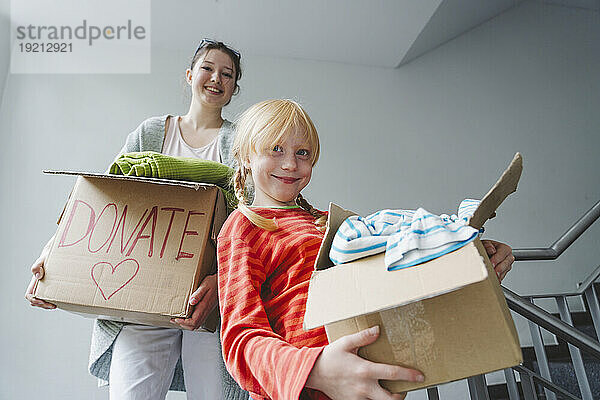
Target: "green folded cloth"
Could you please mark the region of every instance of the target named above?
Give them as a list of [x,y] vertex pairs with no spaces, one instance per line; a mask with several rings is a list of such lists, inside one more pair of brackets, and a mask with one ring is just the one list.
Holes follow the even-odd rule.
[[157,152],[145,151],[147,152],[133,152],[120,155],[110,167],[109,174],[170,179],[212,184],[219,186],[226,198],[229,212],[236,206],[237,202],[231,183],[231,179],[234,173],[233,169],[223,164],[212,161],[190,158],[168,156]]

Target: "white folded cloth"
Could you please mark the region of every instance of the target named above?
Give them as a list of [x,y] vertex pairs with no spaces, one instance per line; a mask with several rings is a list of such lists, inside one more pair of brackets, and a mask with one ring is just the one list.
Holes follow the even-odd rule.
[[476,229],[467,225],[468,220],[479,204],[479,200],[465,199],[459,206],[458,215],[435,215],[422,208],[415,210],[382,210],[366,217],[354,216],[347,218],[342,224],[334,237],[329,256],[335,265],[351,261],[364,257],[380,253],[385,251],[385,263],[390,271],[413,266],[430,260],[455,250],[474,240],[478,233]]

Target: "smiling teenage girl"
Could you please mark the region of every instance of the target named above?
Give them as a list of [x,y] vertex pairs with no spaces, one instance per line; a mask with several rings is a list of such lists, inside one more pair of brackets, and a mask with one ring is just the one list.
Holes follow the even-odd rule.
[[[228,399],[247,398],[220,366],[222,362],[220,354],[218,333],[194,331],[202,325],[205,319],[217,305],[217,292],[216,273],[206,277],[190,298],[190,304],[195,306],[192,316],[187,319],[176,319],[171,322],[184,329],[169,329],[97,320],[94,327],[90,358],[90,373],[104,380],[109,380],[110,399],[164,399],[169,388],[176,390],[187,390],[187,399],[221,399],[222,377],[225,381],[223,396]],[[186,82],[190,85],[192,94],[188,112],[182,116],[166,115],[147,119],[133,132],[128,136],[121,153],[137,151],[154,151],[169,155],[206,159],[232,165],[231,145],[234,135],[232,124],[222,118],[222,109],[239,89],[237,82],[241,78],[240,54],[220,42],[203,40],[196,50],[189,69],[185,71]],[[34,281],[43,277],[43,264],[48,252],[46,247],[32,267],[33,278],[26,294],[32,305],[47,308],[55,306],[32,297]]]

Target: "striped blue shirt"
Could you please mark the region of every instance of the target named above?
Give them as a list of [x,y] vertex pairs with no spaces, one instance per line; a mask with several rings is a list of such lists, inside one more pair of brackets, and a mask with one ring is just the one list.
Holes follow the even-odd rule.
[[422,208],[415,210],[382,210],[366,217],[354,216],[347,218],[342,224],[334,237],[330,252],[330,258],[336,264],[346,263],[357,259],[380,253],[385,251],[385,262],[389,271],[413,266],[441,256],[457,249],[474,240],[478,233],[476,229],[469,226],[468,221],[473,214],[479,204],[479,200],[467,199],[459,204],[458,215],[437,215],[430,213]]

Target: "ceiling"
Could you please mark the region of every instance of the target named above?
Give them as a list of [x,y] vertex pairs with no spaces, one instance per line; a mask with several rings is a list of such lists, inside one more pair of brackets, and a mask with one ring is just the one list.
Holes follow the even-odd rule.
[[294,58],[393,68],[403,64],[519,4],[522,0],[310,0],[297,1],[263,0],[244,1],[240,0],[166,1],[153,0],[152,5],[152,46],[173,47],[175,43],[183,48],[192,48],[203,37],[217,38],[241,50],[244,55],[253,55]]
[[[395,68],[408,62],[515,6],[525,0],[292,0],[148,0],[151,4],[152,25],[151,38],[153,47],[177,49],[186,53],[195,47],[201,38],[207,37],[221,40],[242,51],[243,55],[294,58],[390,68]],[[600,11],[600,0],[529,0],[554,5]],[[10,0],[0,0],[0,16],[8,19]]]

